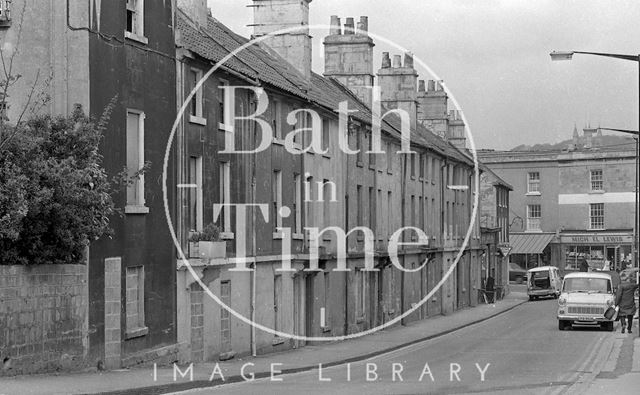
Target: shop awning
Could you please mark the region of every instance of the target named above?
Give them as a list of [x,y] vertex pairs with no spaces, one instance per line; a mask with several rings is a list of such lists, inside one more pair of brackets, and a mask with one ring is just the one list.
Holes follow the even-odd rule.
[[545,248],[554,237],[554,233],[529,233],[527,234],[510,234],[509,239],[509,243],[512,248],[510,254],[541,254]]

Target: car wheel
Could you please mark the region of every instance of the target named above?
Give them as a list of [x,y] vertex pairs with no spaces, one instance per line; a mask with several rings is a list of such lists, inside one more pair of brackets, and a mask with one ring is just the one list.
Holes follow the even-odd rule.
[[559,320],[558,323],[558,329],[561,331],[565,330],[567,326],[567,322],[564,320]]
[[521,276],[517,276],[519,277],[516,277],[516,283],[518,284],[522,284],[523,282],[523,278]]
[[533,301],[534,300],[534,296],[530,295],[529,296],[529,301]]
[[614,322],[610,321],[612,322],[606,322],[601,324],[602,329],[603,329],[606,331],[610,331],[610,332],[614,330]]

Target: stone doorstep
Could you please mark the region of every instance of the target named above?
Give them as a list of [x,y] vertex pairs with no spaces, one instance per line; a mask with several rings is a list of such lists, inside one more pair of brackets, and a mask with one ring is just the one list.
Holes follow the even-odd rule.
[[156,363],[159,365],[167,365],[178,361],[179,349],[179,344],[173,344],[163,347],[150,350],[146,350],[140,353],[124,357],[121,362],[122,368],[128,368],[138,366],[138,367],[147,366]]

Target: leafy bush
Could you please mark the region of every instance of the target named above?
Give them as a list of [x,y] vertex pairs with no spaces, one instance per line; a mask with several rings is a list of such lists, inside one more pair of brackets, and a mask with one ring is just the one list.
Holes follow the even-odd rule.
[[[98,150],[109,109],[98,124],[92,123],[79,106],[70,117],[37,116],[18,126],[11,139],[5,142],[0,150],[0,264],[73,264],[82,263],[84,251],[88,243],[110,233],[109,218],[115,212],[111,192],[111,187],[105,171],[101,166],[102,158]],[[2,135],[6,135],[7,124],[1,124],[5,131]]]
[[219,227],[212,223],[211,223],[204,227],[203,231],[199,232],[192,233],[189,239],[190,242],[209,241],[220,241],[220,231]]

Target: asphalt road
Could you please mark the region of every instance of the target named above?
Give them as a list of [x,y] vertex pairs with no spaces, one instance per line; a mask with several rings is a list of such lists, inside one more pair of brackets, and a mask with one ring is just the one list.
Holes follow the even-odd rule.
[[361,362],[325,369],[321,373],[317,370],[296,374],[275,376],[279,381],[264,379],[190,391],[189,394],[238,394],[257,393],[290,394],[313,393],[358,394],[463,393],[548,394],[561,392],[578,379],[579,372],[586,371],[599,359],[604,358],[602,347],[605,339],[612,337],[612,333],[590,328],[578,328],[562,332],[558,330],[555,316],[557,303],[554,299],[526,303],[507,313],[474,326],[463,329],[444,336]]

